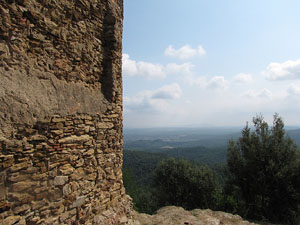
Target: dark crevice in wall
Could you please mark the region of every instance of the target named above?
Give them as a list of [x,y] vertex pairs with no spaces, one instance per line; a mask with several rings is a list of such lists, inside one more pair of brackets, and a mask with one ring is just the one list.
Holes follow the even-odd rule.
[[100,81],[102,85],[102,90],[103,94],[108,101],[111,102],[113,101],[114,76],[113,65],[114,58],[113,53],[114,52],[116,48],[115,29],[116,19],[112,11],[109,6],[109,3],[107,3],[107,10],[104,18],[103,37],[103,57],[104,59],[102,63],[103,73],[101,77],[100,76]]

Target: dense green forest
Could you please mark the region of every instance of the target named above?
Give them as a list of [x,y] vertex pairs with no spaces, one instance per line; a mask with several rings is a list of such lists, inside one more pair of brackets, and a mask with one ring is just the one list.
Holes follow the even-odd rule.
[[128,175],[131,176],[138,187],[143,186],[148,186],[152,184],[153,174],[154,171],[160,161],[167,158],[167,156],[163,154],[156,153],[152,153],[140,151],[131,151],[125,150],[123,153],[123,160],[124,158],[123,166],[123,170],[124,176]]
[[170,158],[185,159],[197,164],[202,165],[208,165],[214,170],[218,173],[218,175],[222,176],[222,168],[226,162],[226,152],[227,150],[222,147],[214,149],[205,148],[200,146],[201,147],[183,148],[178,148],[162,150],[160,149],[155,149],[150,152],[140,151],[124,150],[123,155],[124,161],[123,165],[124,169],[131,171],[138,186],[145,185],[150,185],[152,181],[153,173],[159,162],[165,159]]
[[[207,156],[205,155],[208,150],[204,148],[205,151],[201,148],[188,148],[186,153],[183,149],[174,149],[167,153],[155,153],[139,151],[124,150],[123,155],[124,160],[123,167],[123,178],[127,193],[133,198],[135,209],[140,212],[151,213],[155,212],[159,207],[158,203],[153,202],[153,186],[155,171],[160,163],[170,159],[177,158],[177,160],[187,159],[188,164],[195,166],[205,165],[212,170],[219,184],[224,184],[225,162],[223,162],[223,156],[219,158],[219,160],[213,158],[213,154],[208,157],[210,164],[205,164]],[[221,162],[223,163],[216,163]]]
[[226,148],[222,146],[212,148],[201,146],[184,148],[180,147],[172,148],[159,148],[147,149],[147,152],[139,150],[124,150],[123,178],[126,191],[133,199],[135,209],[140,212],[153,213],[162,206],[171,205],[181,206],[187,209],[200,208],[207,208],[225,211],[232,213],[237,213],[246,218],[258,221],[270,221],[274,223],[293,224],[300,224],[300,163],[299,150],[295,143],[284,130],[284,125],[280,117],[275,114],[273,125],[269,126],[261,116],[253,118],[254,128],[245,127],[237,138],[231,140]]

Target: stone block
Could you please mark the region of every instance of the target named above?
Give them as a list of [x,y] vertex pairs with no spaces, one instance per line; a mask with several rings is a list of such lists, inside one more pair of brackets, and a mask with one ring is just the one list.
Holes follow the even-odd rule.
[[97,123],[97,128],[102,129],[110,129],[114,127],[114,124],[112,123],[107,123],[99,122],[101,123]]
[[91,173],[87,175],[86,179],[90,181],[95,181],[97,177],[97,173]]
[[8,177],[8,180],[12,182],[16,182],[25,181],[31,178],[31,175],[27,174],[13,173]]
[[67,126],[71,126],[75,123],[72,121],[67,121],[65,122],[65,126],[69,127]]
[[32,190],[36,185],[37,187],[37,182],[26,181],[22,181],[20,182],[19,182],[12,184],[12,187],[13,191],[17,192],[21,192],[27,190]]
[[19,214],[26,211],[30,210],[31,208],[28,204],[24,204],[24,205],[17,207],[16,206],[13,210],[14,214]]
[[33,174],[31,177],[32,180],[37,181],[42,181],[46,180],[47,176],[48,176],[47,173],[36,173],[38,174]]
[[25,170],[22,170],[22,173],[33,174],[38,172],[40,170],[38,169],[40,168],[31,166],[29,167]]
[[51,129],[54,130],[60,130],[64,128],[64,124],[60,122],[61,123],[57,123],[50,126]]
[[72,185],[70,184],[66,184],[65,186],[64,184],[63,191],[63,195],[66,196],[71,194],[72,192]]
[[56,135],[62,135],[63,134],[63,130],[51,130],[51,134],[52,133]]
[[67,183],[69,178],[67,177],[69,176],[56,176],[54,179],[54,185],[57,186],[63,185]]
[[47,137],[43,135],[37,134],[36,134],[32,136],[27,140],[32,141],[46,141],[47,139]]
[[7,168],[12,166],[14,162],[14,156],[12,155],[0,155],[0,163],[2,159],[2,163],[3,161],[2,166],[3,168]]
[[15,172],[20,170],[25,169],[33,164],[29,161],[24,161],[26,162],[18,163],[10,167],[10,172]]
[[67,164],[62,166],[59,168],[59,172],[60,171],[62,175],[70,175],[74,172],[75,168],[74,168],[69,164]]
[[82,179],[85,175],[85,173],[84,169],[80,167],[81,168],[76,169],[74,172],[71,176],[72,179],[74,180],[78,180]]
[[11,225],[14,224],[20,220],[22,218],[19,216],[10,216],[8,217],[3,220],[3,224],[7,225]]
[[56,123],[58,123],[65,122],[65,118],[57,117],[55,117],[51,119],[51,122]]
[[80,118],[86,120],[92,120],[93,118],[89,115],[81,115]]
[[12,208],[13,204],[12,206],[12,203],[9,203],[9,202],[5,200],[6,201],[0,201],[0,212],[7,211]]
[[92,137],[88,135],[83,135],[79,136],[73,135],[72,136],[66,137],[59,140],[58,142],[62,144],[78,143],[86,142],[92,139]]
[[75,208],[79,207],[85,203],[86,197],[87,196],[81,196],[79,197],[75,200],[71,206],[71,208]]
[[35,201],[31,202],[31,205],[33,210],[37,210],[41,208],[46,206],[48,204],[46,200],[44,199],[40,201]]
[[92,157],[95,153],[95,150],[93,149],[88,149],[87,151],[83,152],[83,156],[86,157],[91,158],[91,155]]
[[31,203],[34,199],[33,195],[31,195],[27,193],[8,193],[8,200],[11,202],[15,202],[19,204],[22,204]]
[[53,189],[49,190],[49,193],[47,197],[48,197],[50,201],[57,201],[61,199],[63,195],[62,194],[62,190],[58,188],[51,188]]

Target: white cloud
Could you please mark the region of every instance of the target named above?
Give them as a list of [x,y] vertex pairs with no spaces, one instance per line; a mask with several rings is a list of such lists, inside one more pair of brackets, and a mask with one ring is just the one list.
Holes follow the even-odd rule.
[[263,72],[264,76],[269,80],[279,80],[296,79],[300,79],[300,60],[292,61],[293,60],[288,60],[288,61],[281,63],[270,63],[267,68],[266,71]]
[[195,49],[189,46],[190,45],[185,45],[182,47],[178,49],[176,49],[171,45],[170,45],[166,48],[165,53],[165,55],[168,56],[177,58],[182,59],[189,59],[198,55],[199,56],[205,55],[206,53],[206,52],[202,46],[200,45],[196,48]]
[[147,62],[140,61],[138,62],[129,58],[131,57],[127,54],[123,54],[122,57],[122,69],[124,74],[130,76],[141,76],[146,77],[150,79],[155,78],[164,78],[166,75],[164,68],[161,64],[155,64]]
[[234,81],[238,83],[244,84],[251,83],[253,80],[253,78],[251,74],[239,73],[241,74],[237,74],[234,78]]
[[199,56],[205,55],[206,53],[205,49],[200,45],[199,45],[197,49],[197,52]]
[[189,85],[193,86],[195,85],[200,87],[201,88],[205,88],[207,85],[207,78],[203,76],[199,76],[197,77],[191,74],[190,74],[186,76],[185,75],[185,80]]
[[175,74],[189,74],[195,66],[191,63],[175,64],[177,63],[170,63],[165,66],[158,64],[149,63],[149,62],[131,60],[129,55],[124,53],[122,56],[122,68],[124,75],[131,76],[138,76],[145,77],[149,79],[158,78],[163,78],[170,74],[170,75]]
[[151,97],[155,99],[177,99],[181,97],[182,91],[180,87],[177,83],[174,83],[170,85],[166,85],[159,89],[153,92]]
[[180,85],[176,83],[172,83],[174,84],[166,85],[156,90],[151,91],[147,90],[140,93],[133,97],[130,97],[124,96],[124,106],[125,110],[144,111],[154,110],[159,111],[163,111],[167,110],[170,99],[171,100],[177,99],[181,97],[182,93],[182,91]]
[[214,77],[210,80],[207,82],[207,87],[211,89],[226,89],[228,86],[228,80],[227,82],[223,76],[216,76]]
[[265,88],[262,90],[248,90],[248,91],[244,93],[244,96],[251,98],[272,98],[273,95],[271,91]]
[[133,76],[138,74],[137,65],[136,61],[130,59],[130,56],[127,54],[122,54],[122,67],[123,73],[127,74],[128,75]]
[[294,85],[296,84],[291,84],[288,89],[289,90],[287,90],[290,95],[300,95],[300,86]]
[[153,78],[157,77],[158,78],[162,78],[166,76],[163,66],[159,64],[154,64],[142,61],[137,63],[138,73],[149,78]]
[[187,74],[191,73],[192,68],[196,67],[193,64],[189,63],[178,64],[174,63],[170,63],[166,65],[165,70],[167,74]]
[[193,86],[194,85],[198,86],[201,88],[213,89],[215,90],[220,89],[224,89],[228,88],[229,84],[230,83],[226,80],[225,80],[224,76],[215,76],[208,80],[207,78],[203,76],[198,76],[198,77],[191,75],[189,75],[185,77],[185,78],[188,83]]

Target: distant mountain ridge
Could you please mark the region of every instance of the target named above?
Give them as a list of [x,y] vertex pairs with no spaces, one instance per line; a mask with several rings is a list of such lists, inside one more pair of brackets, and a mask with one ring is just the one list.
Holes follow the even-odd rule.
[[[230,139],[237,140],[241,136],[241,132],[242,128],[185,128],[178,128],[178,131],[174,128],[155,128],[151,129],[124,129],[124,148],[134,150],[148,150],[159,149],[184,148],[196,147],[201,146],[209,148],[222,147],[227,146],[227,144]],[[287,131],[287,135],[294,140],[294,142],[300,147],[300,129],[292,129]]]
[[240,128],[176,128],[158,128],[154,129],[124,129],[124,149],[141,150],[147,150],[164,148],[167,146],[173,148],[183,148],[196,147],[201,146],[210,148],[214,147],[227,146],[228,140],[233,139],[237,139],[240,135]]

